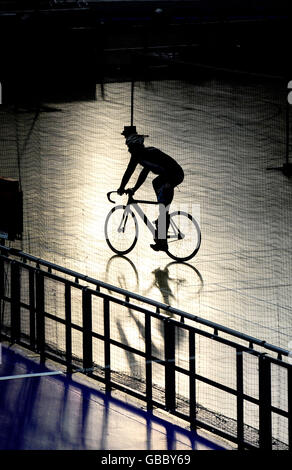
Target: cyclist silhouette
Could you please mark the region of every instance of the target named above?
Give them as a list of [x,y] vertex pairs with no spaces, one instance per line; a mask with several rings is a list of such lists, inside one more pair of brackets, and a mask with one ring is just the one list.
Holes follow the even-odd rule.
[[159,204],[159,216],[156,222],[156,234],[154,239],[155,243],[149,246],[156,251],[165,251],[168,249],[167,238],[167,234],[169,226],[169,210],[174,194],[174,188],[182,182],[184,178],[184,172],[180,165],[170,156],[155,147],[144,147],[144,135],[139,135],[136,131],[136,126],[125,126],[122,134],[126,139],[125,143],[131,155],[130,161],[122,178],[120,186],[117,191],[120,196],[125,192],[125,188],[139,163],[143,168],[139,175],[136,183],[134,187],[127,190],[134,194],[145,181],[150,171],[158,176],[151,181]]

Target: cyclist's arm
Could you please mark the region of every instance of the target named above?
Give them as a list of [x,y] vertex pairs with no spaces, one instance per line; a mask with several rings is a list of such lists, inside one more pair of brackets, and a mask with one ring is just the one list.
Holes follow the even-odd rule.
[[136,169],[137,163],[132,157],[125,172],[121,181],[120,187],[119,187],[118,191],[123,192],[125,188],[125,187]]
[[146,168],[143,168],[139,175],[138,179],[134,187],[133,186],[133,191],[136,192],[145,181],[148,175],[150,170]]

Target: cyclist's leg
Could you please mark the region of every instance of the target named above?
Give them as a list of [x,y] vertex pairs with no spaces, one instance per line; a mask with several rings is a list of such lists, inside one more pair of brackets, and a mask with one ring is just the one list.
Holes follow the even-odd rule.
[[[165,179],[160,175],[159,174],[152,182],[152,183],[156,196],[158,204],[159,203],[161,202],[161,189],[165,183]],[[156,219],[154,223],[155,223],[156,229],[154,240],[158,240],[158,228],[159,218],[161,218],[161,208],[159,205],[159,214],[158,219]]]
[[165,182],[165,178],[161,175],[159,175],[152,181],[152,185],[156,195],[157,199],[159,199],[158,198],[161,188]]
[[150,245],[154,249],[167,249],[167,235],[170,223],[169,211],[174,195],[174,188],[180,184],[184,180],[184,175],[182,171],[181,173],[174,175],[167,175],[169,174],[160,175],[154,179],[152,184],[156,194],[159,204],[159,216],[156,222],[156,236],[155,241],[157,246]]
[[[169,207],[173,199],[174,191],[174,187],[167,177],[158,176],[153,182],[153,185],[157,198],[159,205],[159,214],[158,218],[156,222],[156,235],[155,240],[156,244],[159,249],[167,248],[167,234],[169,226]],[[154,248],[155,250],[154,246],[150,245]]]
[[159,208],[160,209],[159,214],[156,225],[157,229],[156,230],[155,245],[150,246],[156,251],[162,250],[167,251],[168,249],[167,236],[170,223],[169,211],[174,195],[174,188],[180,184],[181,184],[184,179],[184,175],[183,171],[182,171],[175,175],[171,174],[160,175],[153,180],[153,187],[155,191],[157,197],[157,201],[160,203]]
[[161,219],[165,225],[165,241],[167,241],[167,236],[170,223],[169,210],[170,212],[170,206],[173,200],[174,194],[174,188],[183,182],[184,176],[183,172],[176,175],[171,175],[165,176],[165,183],[161,187],[158,196],[158,200],[164,207],[164,211],[162,210],[163,214],[161,214]]
[[172,202],[174,195],[174,186],[170,182],[166,182],[161,188],[158,198],[158,202],[160,203],[160,211],[158,221],[158,226],[162,227],[162,230],[160,230],[162,239],[166,240],[169,226],[170,222],[169,215],[170,205]]

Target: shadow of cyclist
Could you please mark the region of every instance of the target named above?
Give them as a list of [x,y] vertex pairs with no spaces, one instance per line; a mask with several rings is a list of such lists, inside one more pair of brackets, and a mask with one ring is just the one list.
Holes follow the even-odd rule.
[[163,268],[165,269],[158,268],[151,272],[154,276],[154,282],[147,290],[148,293],[153,287],[157,287],[160,291],[163,299],[163,302],[168,305],[171,305],[171,301],[175,299],[175,295],[173,293],[169,283],[170,281],[174,281],[174,279],[170,278],[169,273],[169,271],[167,267]]

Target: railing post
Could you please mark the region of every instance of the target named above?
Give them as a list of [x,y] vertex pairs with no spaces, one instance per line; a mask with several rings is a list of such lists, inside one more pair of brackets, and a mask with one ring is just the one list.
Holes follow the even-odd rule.
[[240,450],[244,448],[244,413],[243,390],[243,356],[241,348],[236,348],[236,362],[237,384],[237,435],[238,449]]
[[105,374],[105,378],[106,392],[110,392],[111,388],[110,386],[111,376],[111,369],[110,346],[110,316],[109,299],[105,297],[104,300],[104,360]]
[[40,355],[41,362],[45,362],[45,318],[44,313],[45,309],[44,306],[45,302],[44,281],[44,276],[41,270],[36,270],[36,337],[37,349]]
[[35,330],[36,326],[35,317],[35,274],[34,270],[29,270],[29,301],[30,309],[29,307],[30,321],[30,345],[32,349],[35,349],[36,341],[36,334]]
[[[2,337],[2,329],[4,325],[2,324],[2,320],[4,320],[4,315],[3,317],[5,305],[4,297],[5,295],[5,279],[4,262],[3,258],[0,257],[0,309],[1,307],[0,316],[0,341]],[[1,243],[0,246],[1,248]],[[0,253],[1,255],[1,250]]]
[[152,356],[151,333],[151,315],[145,315],[145,349],[146,371],[146,390],[147,410],[150,411],[153,409],[152,398]]
[[288,425],[288,429],[289,447],[289,451],[292,451],[292,366],[291,364],[288,368],[287,372],[288,376]]
[[164,322],[164,329],[165,335],[164,339],[165,359],[165,404],[166,410],[170,411],[174,411],[176,406],[175,391],[176,384],[175,377],[175,330],[174,326],[168,318]]
[[20,320],[20,267],[14,260],[11,264],[11,336],[12,342],[16,342],[20,340],[21,329]]
[[71,287],[68,281],[65,285],[65,323],[66,321],[65,330],[66,352],[66,357],[67,371],[68,373],[72,372],[72,337],[71,314]]
[[4,296],[4,288],[5,284],[4,279],[5,279],[4,274],[4,262],[3,258],[0,258],[0,298],[1,300]]
[[192,430],[196,430],[196,371],[196,357],[195,336],[195,332],[189,329],[189,388],[189,404],[190,426]]
[[82,306],[83,328],[83,365],[84,369],[88,369],[92,368],[92,301],[91,294],[85,286],[82,290]]
[[259,358],[259,445],[260,449],[268,450],[272,450],[272,430],[271,407],[271,364],[268,358],[263,354]]

